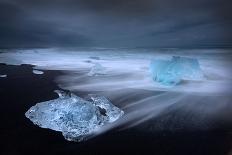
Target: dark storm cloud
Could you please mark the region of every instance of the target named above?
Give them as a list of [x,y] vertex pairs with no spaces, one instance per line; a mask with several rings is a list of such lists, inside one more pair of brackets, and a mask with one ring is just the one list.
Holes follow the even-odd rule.
[[60,27],[55,23],[48,21],[50,20],[37,19],[30,16],[30,12],[22,4],[18,5],[17,3],[4,1],[0,3],[0,22],[1,20],[0,27],[0,47],[28,47],[40,47],[63,46],[78,46],[91,45],[92,40],[76,32],[75,33],[68,31],[64,31],[59,29]]
[[228,0],[203,0],[199,1],[187,0],[49,0],[0,0],[0,47],[40,47],[63,46],[102,46],[125,47],[146,46],[153,47],[171,47],[194,46],[230,46],[232,42],[231,31],[231,2]]

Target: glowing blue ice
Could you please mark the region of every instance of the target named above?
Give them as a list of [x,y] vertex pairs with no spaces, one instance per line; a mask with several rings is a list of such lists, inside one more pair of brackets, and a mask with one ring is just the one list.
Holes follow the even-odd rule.
[[175,85],[181,82],[181,80],[199,80],[203,79],[203,74],[199,64],[198,60],[193,58],[189,58],[176,56],[173,56],[171,60],[155,60],[151,63],[150,68],[152,74],[153,80],[158,82],[164,85]]
[[38,70],[33,69],[35,70],[31,71],[35,74],[43,74],[45,72]]
[[48,128],[57,131],[61,131],[66,140],[73,141],[81,141],[86,139],[90,136],[102,126],[108,123],[112,123],[118,119],[122,116],[124,112],[112,104],[104,97],[93,95],[89,95],[89,101],[85,100],[73,94],[67,94],[61,91],[55,91],[59,94],[59,98],[52,100],[44,102],[38,103],[34,106],[33,106],[25,113],[26,117],[30,119],[33,123],[43,128]]
[[94,66],[93,66],[88,74],[88,76],[94,76],[105,75],[106,73],[106,68],[101,65],[102,64],[97,63],[96,62]]

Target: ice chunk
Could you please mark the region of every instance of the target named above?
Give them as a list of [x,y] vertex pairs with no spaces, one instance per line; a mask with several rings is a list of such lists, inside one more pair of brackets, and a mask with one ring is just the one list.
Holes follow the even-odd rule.
[[35,74],[43,74],[45,72],[38,70],[33,69],[35,70],[31,71]]
[[88,76],[97,76],[106,74],[106,68],[101,65],[102,64],[97,63],[96,62],[94,66],[93,66],[88,74]]
[[174,85],[178,84],[181,80],[199,80],[203,79],[203,74],[199,64],[198,60],[193,58],[189,58],[176,56],[173,56],[171,60],[155,60],[151,63],[150,68],[153,78],[153,80],[158,82],[164,85]]
[[123,114],[123,111],[119,110],[119,108],[115,106],[104,97],[103,96],[99,96],[92,94],[89,95],[89,96],[92,101],[93,101],[94,105],[100,108],[105,110],[105,118],[107,122],[113,122],[120,118]]
[[8,76],[6,74],[2,74],[1,73],[0,78],[6,78]]
[[25,113],[26,117],[30,119],[33,123],[43,128],[48,128],[57,131],[61,131],[66,140],[73,141],[81,141],[87,139],[88,136],[94,134],[95,131],[107,123],[111,123],[115,121],[121,117],[124,113],[123,111],[112,104],[104,97],[102,97],[95,95],[90,95],[89,100],[85,100],[71,93],[66,93],[62,91],[54,91],[59,94],[59,98],[52,100],[44,102],[38,103],[34,106],[33,106]]

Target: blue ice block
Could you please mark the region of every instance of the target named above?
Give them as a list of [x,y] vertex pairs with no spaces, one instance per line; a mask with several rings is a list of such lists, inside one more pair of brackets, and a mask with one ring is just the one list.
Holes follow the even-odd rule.
[[158,82],[164,85],[170,86],[175,85],[181,82],[181,80],[200,80],[203,78],[203,74],[199,64],[198,60],[194,58],[189,58],[177,56],[173,56],[171,60],[153,60],[150,66],[150,70],[152,74],[153,80]]
[[62,132],[63,136],[70,141],[81,141],[86,140],[89,135],[91,135],[100,128],[109,123],[114,122],[121,117],[124,113],[122,110],[115,106],[103,96],[89,95],[89,100],[85,100],[73,94],[66,94],[65,92],[56,90],[58,91],[54,91],[59,94],[59,98],[52,100],[38,103],[30,108],[25,114],[27,118],[28,118],[35,124],[43,128],[48,128],[53,130]]

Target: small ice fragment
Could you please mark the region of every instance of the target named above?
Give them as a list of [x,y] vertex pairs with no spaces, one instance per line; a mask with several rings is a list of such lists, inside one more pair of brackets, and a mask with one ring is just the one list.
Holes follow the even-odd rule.
[[6,78],[8,76],[6,74],[2,74],[1,73],[0,78]]
[[106,68],[101,65],[102,64],[97,63],[96,62],[94,66],[93,66],[88,74],[88,76],[97,76],[106,74]]
[[[122,110],[115,106],[111,103],[104,97],[99,96],[95,95],[89,95],[90,100],[85,100],[71,93],[66,94],[66,93],[62,91],[57,90],[55,91],[59,96],[59,98],[52,100],[39,103],[29,109],[24,115],[31,120],[35,124],[43,128],[48,128],[53,130],[62,132],[65,139],[71,141],[82,141],[88,138],[88,136],[93,135],[96,130],[107,124],[115,121],[121,117],[124,113]],[[103,114],[101,110],[105,110]]]
[[43,74],[45,72],[38,70],[33,69],[35,70],[31,71],[35,74]]
[[204,77],[198,61],[197,59],[191,58],[181,57],[177,56],[173,56],[171,60],[155,60],[151,63],[150,68],[152,74],[153,80],[158,82],[164,85],[175,85],[181,82],[181,80],[202,80],[203,78]]

